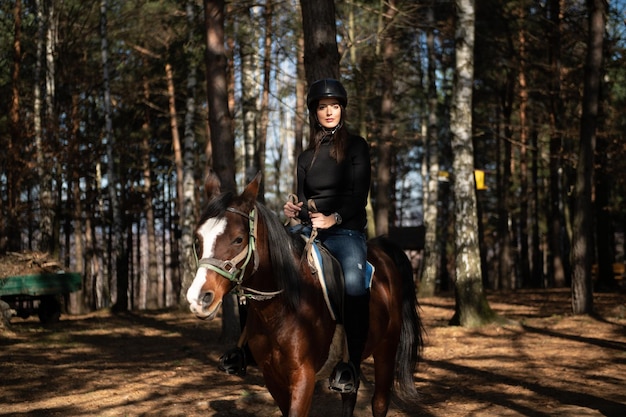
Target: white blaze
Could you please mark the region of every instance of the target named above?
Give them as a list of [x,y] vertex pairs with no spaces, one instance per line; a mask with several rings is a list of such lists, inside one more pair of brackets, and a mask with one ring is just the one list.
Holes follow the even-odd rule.
[[[223,233],[226,227],[226,220],[223,218],[210,218],[198,229],[198,233],[202,238],[203,246],[202,254],[198,254],[200,258],[213,258],[217,238]],[[204,267],[198,267],[195,277],[187,292],[187,300],[190,304],[192,309],[199,303],[199,299],[201,295],[201,289],[205,282],[206,268]]]

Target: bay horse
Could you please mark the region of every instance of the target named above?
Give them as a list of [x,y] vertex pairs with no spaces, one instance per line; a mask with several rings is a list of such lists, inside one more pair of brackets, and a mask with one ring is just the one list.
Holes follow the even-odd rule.
[[[187,292],[190,309],[198,318],[211,320],[215,318],[225,296],[232,291],[247,298],[248,310],[244,331],[249,348],[263,375],[267,387],[284,417],[308,417],[311,408],[316,380],[326,377],[340,359],[332,348],[345,343],[333,343],[336,323],[325,301],[320,282],[303,259],[301,237],[291,235],[273,212],[257,201],[260,181],[260,175],[247,185],[240,195],[230,192],[220,193],[220,181],[214,173],[209,173],[204,187],[209,202],[200,219],[196,232],[198,267],[195,277]],[[375,380],[371,408],[373,417],[385,417],[388,411],[392,390],[401,402],[417,404],[417,394],[413,374],[423,346],[423,328],[419,317],[411,266],[405,254],[388,240],[379,238],[368,241],[368,260],[376,270],[371,285],[369,331],[363,359],[373,355]],[[352,417],[358,393],[342,394],[342,417]]]

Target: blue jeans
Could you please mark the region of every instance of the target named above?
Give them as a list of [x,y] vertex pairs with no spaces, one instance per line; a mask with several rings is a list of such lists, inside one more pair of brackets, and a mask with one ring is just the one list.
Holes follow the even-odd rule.
[[[343,271],[345,284],[345,294],[351,296],[361,296],[367,294],[366,278],[365,272],[367,257],[367,247],[365,234],[354,230],[335,227],[330,229],[318,229],[317,239],[335,256],[340,263]],[[295,229],[299,232],[309,236],[312,230],[310,226],[296,226]]]

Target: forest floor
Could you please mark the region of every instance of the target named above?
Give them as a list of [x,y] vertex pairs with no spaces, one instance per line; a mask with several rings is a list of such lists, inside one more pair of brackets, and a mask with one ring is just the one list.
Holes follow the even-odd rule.
[[[260,372],[253,366],[245,379],[220,373],[215,362],[225,348],[218,341],[220,321],[202,322],[188,313],[166,311],[133,313],[117,315],[102,311],[86,315],[62,316],[60,323],[44,328],[33,318],[12,320],[11,328],[0,333],[0,416],[98,416],[102,417],[145,416],[273,417],[281,415],[266,390]],[[525,290],[508,293],[488,293],[491,308],[517,323],[503,326],[489,326],[475,330],[447,326],[454,304],[453,297],[439,296],[421,300],[421,313],[427,333],[423,360],[415,373],[416,384],[423,403],[418,409],[402,410],[392,404],[388,417],[425,416],[435,417],[490,416],[626,416],[626,293],[600,293],[593,296],[597,316],[571,316],[568,290]],[[317,386],[311,417],[339,416],[340,396],[330,393],[320,381]],[[370,416],[369,403],[372,385],[363,382],[355,415],[361,417]],[[364,373],[371,381],[372,363],[370,359],[364,363]]]

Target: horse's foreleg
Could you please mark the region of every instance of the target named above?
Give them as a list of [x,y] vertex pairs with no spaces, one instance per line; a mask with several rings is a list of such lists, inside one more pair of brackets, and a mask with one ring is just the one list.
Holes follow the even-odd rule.
[[283,417],[308,417],[312,403],[312,400],[314,388],[314,381],[311,385],[311,389],[307,386],[292,386],[291,391],[282,386],[270,383],[266,380],[267,387],[279,408]]
[[289,417],[308,417],[311,408],[315,385],[315,373],[312,366],[301,366],[298,370],[293,372],[290,383],[290,398]]
[[266,374],[264,374],[265,383],[268,390],[274,399],[280,410],[283,416],[289,416],[290,404],[290,394],[288,390],[275,379],[271,377]]

